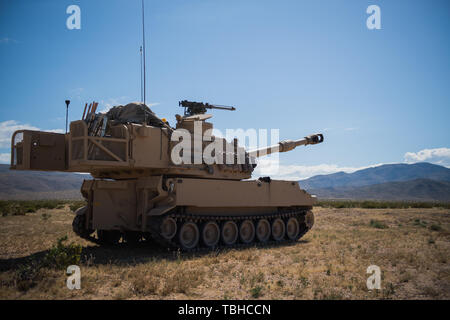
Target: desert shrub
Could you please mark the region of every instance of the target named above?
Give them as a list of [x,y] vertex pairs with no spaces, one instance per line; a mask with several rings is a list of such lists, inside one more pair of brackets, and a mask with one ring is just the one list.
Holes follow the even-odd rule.
[[40,274],[41,265],[37,261],[33,260],[28,264],[19,265],[15,272],[13,277],[15,285],[19,291],[26,291],[30,289],[36,285]]
[[132,288],[133,292],[139,295],[143,295],[156,294],[159,286],[159,278],[155,277],[151,275],[150,275],[143,277],[139,277],[133,280],[132,283]]
[[52,216],[50,214],[46,213],[42,213],[42,215],[41,216],[44,221],[46,221]]
[[253,288],[250,291],[251,296],[256,299],[256,298],[260,298],[258,297],[262,296],[262,288],[261,286],[257,286]]
[[414,221],[414,225],[417,226],[419,226],[425,228],[427,224],[425,221],[421,221],[420,219],[415,219]]
[[184,264],[175,262],[176,263],[164,264],[149,264],[140,276],[136,277],[133,273],[131,284],[132,291],[137,295],[141,296],[159,294],[157,295],[167,296],[176,293],[181,293],[188,294],[193,289],[199,286],[203,280],[203,275],[202,271],[194,268],[186,268]]
[[165,296],[172,293],[182,293],[186,294],[192,289],[196,287],[201,283],[202,279],[201,272],[197,270],[193,270],[177,269],[173,274],[169,275],[164,279],[162,287],[160,291],[161,295]]
[[33,287],[41,280],[43,272],[45,272],[44,268],[63,269],[70,265],[75,265],[79,264],[81,256],[82,246],[72,243],[65,245],[64,242],[67,241],[67,235],[58,239],[56,244],[52,247],[42,260],[36,259],[31,260],[26,264],[19,265],[14,274],[13,279],[15,285],[19,291],[27,291]]
[[256,284],[256,283],[260,283],[264,282],[265,278],[265,277],[264,273],[260,272],[258,273],[253,275],[250,279],[250,285],[252,286]]
[[430,230],[435,231],[441,231],[442,229],[443,228],[439,225],[434,224],[430,226]]
[[381,229],[385,229],[389,227],[385,224],[379,221],[375,220],[371,219],[373,220],[370,220],[370,224],[369,225],[374,228]]
[[78,265],[80,262],[82,249],[81,245],[73,243],[67,245],[63,243],[67,240],[67,235],[62,237],[57,240],[57,244],[52,247],[46,255],[43,260],[42,265],[50,268],[63,269],[70,265]]

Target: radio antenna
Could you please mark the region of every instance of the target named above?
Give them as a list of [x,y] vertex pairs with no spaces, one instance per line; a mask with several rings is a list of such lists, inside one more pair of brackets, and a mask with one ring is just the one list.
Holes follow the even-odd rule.
[[143,61],[142,53],[143,49],[141,45],[140,47],[140,91],[141,89],[140,94],[141,92],[140,100],[142,103],[143,99],[143,69],[142,71],[143,65],[142,67]]
[[145,41],[145,24],[144,5],[144,0],[140,0],[142,1],[142,34],[143,38],[142,38],[143,58],[143,101],[145,105],[146,99],[146,60]]

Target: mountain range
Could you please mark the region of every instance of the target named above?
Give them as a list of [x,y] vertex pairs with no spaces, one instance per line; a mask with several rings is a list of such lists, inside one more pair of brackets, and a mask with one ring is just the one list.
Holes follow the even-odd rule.
[[8,165],[0,164],[0,199],[4,200],[9,199],[27,199],[31,200],[42,199],[81,199],[80,188],[83,180],[92,177],[88,174],[58,172],[30,171],[22,171],[10,170]]
[[[365,169],[350,173],[341,172],[325,175],[319,175],[299,181],[301,187],[321,199],[349,199],[360,200],[364,199],[387,200],[430,201],[450,202],[450,169],[445,167],[428,163],[417,163],[415,164],[389,164]],[[0,199],[81,199],[80,188],[83,181],[92,177],[88,174],[57,172],[23,171],[9,170],[9,165],[0,165]]]
[[364,169],[351,173],[340,172],[327,175],[319,175],[303,180],[299,181],[301,187],[305,189],[309,192],[316,195],[321,199],[351,199],[398,200],[421,201],[433,201],[450,202],[450,169],[438,165],[427,163],[417,163],[413,164],[390,164]]

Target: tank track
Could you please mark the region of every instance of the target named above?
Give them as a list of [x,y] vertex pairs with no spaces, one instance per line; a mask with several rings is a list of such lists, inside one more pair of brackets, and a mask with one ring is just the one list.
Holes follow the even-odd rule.
[[86,216],[85,214],[76,214],[72,223],[72,228],[75,234],[77,234],[79,237],[84,239],[95,243],[99,243],[99,240],[91,235],[94,231],[92,230],[86,230],[85,226]]
[[[148,223],[152,240],[162,247],[167,247],[174,250],[180,250],[184,252],[199,252],[232,248],[241,248],[257,246],[270,246],[282,244],[294,243],[297,241],[310,230],[312,226],[308,228],[306,221],[306,214],[312,209],[297,209],[295,210],[286,210],[273,214],[267,214],[252,216],[232,216],[200,215],[202,216],[179,213],[169,213],[161,216],[149,218]],[[178,242],[178,233],[170,240],[163,238],[160,233],[160,226],[163,220],[168,217],[174,218],[177,223],[178,231],[184,222],[194,222],[199,226],[206,222],[213,221],[221,225],[221,222],[232,221],[239,225],[239,221],[250,220],[255,224],[260,219],[267,219],[272,227],[272,220],[280,218],[284,221],[292,217],[297,218],[300,228],[299,233],[295,239],[289,240],[286,236],[281,240],[275,240],[271,239],[264,242],[259,242],[256,235],[251,243],[243,243],[239,241],[239,237],[235,244],[231,245],[224,245],[221,240],[215,247],[209,247],[202,245],[201,235],[196,247],[191,249],[183,248]]]
[[[310,230],[314,221],[307,222],[307,212],[313,213],[310,208],[297,208],[288,210],[280,210],[280,212],[272,214],[237,216],[198,215],[187,214],[182,212],[170,212],[161,216],[151,217],[147,220],[148,231],[145,236],[150,236],[151,240],[164,248],[168,248],[174,250],[180,250],[184,252],[201,252],[221,249],[234,248],[241,248],[257,246],[269,246],[292,243],[297,241]],[[212,247],[205,246],[202,242],[201,235],[196,247],[189,249],[183,248],[178,241],[178,233],[182,224],[186,222],[193,222],[199,227],[206,222],[213,221],[217,223],[220,227],[223,222],[232,221],[239,225],[239,223],[245,220],[249,220],[255,224],[260,219],[267,219],[272,227],[272,221],[280,217],[284,222],[291,217],[295,217],[299,223],[300,231],[295,239],[288,239],[286,235],[283,240],[277,240],[271,239],[261,243],[256,237],[249,243],[243,243],[238,240],[233,245],[224,245],[221,240],[216,246]],[[85,231],[85,215],[76,215],[73,221],[73,231],[82,238],[98,244],[103,244],[100,240],[92,236],[93,230]],[[178,230],[176,235],[170,240],[163,237],[160,232],[161,224],[168,216],[176,221]]]

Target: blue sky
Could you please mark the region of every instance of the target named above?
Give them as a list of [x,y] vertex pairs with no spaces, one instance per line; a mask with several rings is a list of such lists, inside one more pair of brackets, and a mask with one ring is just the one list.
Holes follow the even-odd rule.
[[[216,127],[221,130],[228,128],[279,128],[281,139],[299,138],[315,132],[324,132],[324,144],[295,150],[280,156],[284,177],[300,177],[343,170],[347,171],[382,163],[428,161],[450,166],[449,124],[450,114],[450,3],[446,1],[315,0],[273,1],[230,0],[224,1],[171,0],[167,1],[145,0],[147,59],[147,103],[154,103],[152,111],[174,123],[174,114],[183,112],[177,103],[184,99],[236,106],[236,112],[215,111],[213,120]],[[99,110],[115,105],[140,100],[140,71],[139,48],[141,41],[140,0],[43,0],[39,1],[0,0],[0,159],[8,161],[9,141],[12,130],[24,127],[58,131],[65,128],[65,98],[72,100],[69,118],[73,120],[80,118],[86,101],[100,101]],[[68,30],[66,26],[66,8],[74,3],[81,8],[81,30]],[[377,4],[381,10],[381,30],[369,30],[366,26],[367,6]]]

